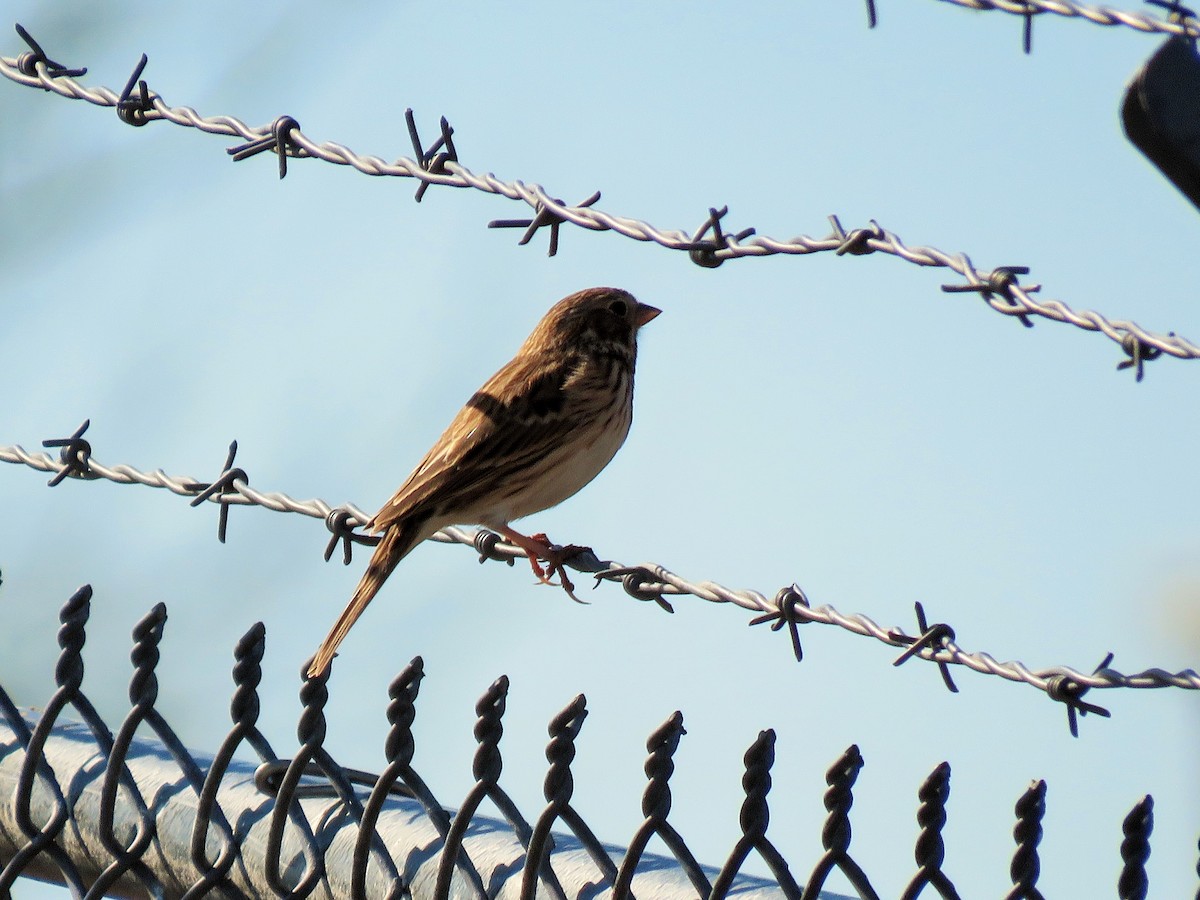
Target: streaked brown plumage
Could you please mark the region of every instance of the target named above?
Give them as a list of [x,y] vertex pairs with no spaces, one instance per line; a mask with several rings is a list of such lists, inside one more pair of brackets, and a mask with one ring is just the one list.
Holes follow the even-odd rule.
[[509,522],[559,504],[585,486],[606,466],[623,443],[631,426],[637,330],[660,313],[623,290],[598,286],[562,299],[547,312],[513,359],[488,380],[465,405],[418,466],[366,527],[383,535],[356,590],[314,658],[307,674],[316,676],[327,670],[338,646],[392,571],[413,547],[443,527],[452,524],[479,524],[498,532],[525,551],[538,578],[550,583],[537,558],[547,559],[569,589],[560,554],[554,553],[543,536],[528,537],[510,529]]

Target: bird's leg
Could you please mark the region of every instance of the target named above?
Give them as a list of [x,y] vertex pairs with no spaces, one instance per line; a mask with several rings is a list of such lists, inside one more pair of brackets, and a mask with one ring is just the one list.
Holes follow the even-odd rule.
[[551,583],[546,572],[539,563],[539,557],[549,552],[550,546],[544,535],[528,537],[506,526],[500,526],[495,529],[507,540],[524,551],[530,563],[535,575],[541,583]]
[[[575,545],[567,545],[556,549],[545,533],[526,536],[506,526],[495,529],[510,542],[524,550],[535,575],[541,583],[562,587],[569,597],[579,603],[584,603],[573,594],[574,586],[566,572],[564,560],[588,548]],[[557,573],[561,582],[557,585],[549,577]],[[545,569],[539,564],[539,559],[545,559],[548,565]]]

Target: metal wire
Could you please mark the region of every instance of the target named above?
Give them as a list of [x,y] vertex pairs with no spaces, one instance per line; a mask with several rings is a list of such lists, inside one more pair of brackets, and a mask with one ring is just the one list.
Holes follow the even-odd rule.
[[[700,866],[669,819],[674,758],[684,731],[682,713],[675,711],[646,740],[644,818],[626,848],[600,842],[573,804],[575,747],[589,710],[580,694],[549,721],[544,810],[532,828],[501,785],[503,721],[510,684],[504,675],[494,681],[476,704],[473,786],[457,811],[444,808],[414,768],[416,704],[425,664],[416,656],[389,687],[383,775],[343,768],[325,748],[328,674],[302,680],[295,757],[281,760],[257,727],[266,632],[260,622],[251,628],[234,649],[232,727],[214,756],[186,749],[156,706],[160,652],[168,611],[160,603],[135,626],[129,712],[115,736],[83,693],[83,652],[93,590],[84,585],[62,607],[55,693],[41,710],[22,709],[0,688],[0,896],[8,896],[17,877],[32,877],[65,884],[75,898],[111,895],[154,898],[261,897],[411,900],[609,896],[615,900],[654,897],[664,900],[819,900],[842,900],[824,888],[836,868],[863,899],[880,900],[869,878],[850,852],[853,787],[865,761],[857,745],[850,746],[825,774],[823,852],[802,886],[768,832],[776,733],[762,730],[744,755],[743,798],[734,847],[720,867]],[[945,898],[959,896],[944,864],[951,768],[943,761],[918,790],[916,870],[901,896],[914,898],[929,886]],[[1016,804],[1010,898],[1037,898],[1046,783],[1037,781]],[[1146,795],[1123,820],[1119,896],[1146,897],[1154,801]],[[740,873],[753,850],[767,863],[770,880]],[[647,841],[657,833],[674,858],[646,854]],[[484,796],[501,810],[503,821],[477,815]],[[258,762],[240,758],[245,743]],[[572,834],[551,830],[560,821]],[[69,706],[82,722],[63,715]]]
[[[1175,6],[1181,11],[1169,20],[1165,20],[1139,13],[1102,6],[1094,6],[1062,0],[940,0],[948,3],[977,10],[1000,11],[1027,18],[1042,14],[1052,14],[1069,18],[1076,18],[1103,26],[1124,26],[1143,33],[1184,36],[1193,38],[1200,37],[1200,23],[1193,13],[1181,7]],[[1171,9],[1172,4],[1158,4]]]
[[[685,252],[700,266],[715,267],[729,259],[783,254],[798,255],[832,251],[841,256],[883,252],[918,265],[947,268],[966,278],[966,284],[945,286],[948,290],[978,293],[993,310],[1029,324],[1031,315],[1103,334],[1121,346],[1128,359],[1119,368],[1133,367],[1140,381],[1144,363],[1164,353],[1180,359],[1200,359],[1200,346],[1174,334],[1149,332],[1130,320],[1112,320],[1093,310],[1077,311],[1059,300],[1036,301],[1032,296],[1039,286],[1021,286],[1014,275],[1022,267],[976,268],[965,253],[949,253],[927,246],[908,247],[896,234],[872,220],[868,227],[846,231],[835,216],[829,216],[832,232],[823,238],[804,235],[783,239],[756,234],[753,227],[730,233],[721,226],[728,209],[710,208],[706,219],[693,231],[659,228],[640,220],[606,212],[593,205],[600,199],[599,191],[575,206],[551,196],[541,185],[501,180],[491,173],[477,174],[460,163],[448,122],[441,120],[441,137],[427,150],[422,150],[410,109],[406,116],[417,159],[402,156],[390,163],[375,155],[361,155],[336,142],[317,143],[303,133],[295,119],[284,115],[268,126],[252,127],[231,116],[203,116],[188,106],[170,107],[140,79],[146,63],[144,55],[120,95],[106,87],[87,88],[72,77],[86,70],[68,70],[49,59],[25,32],[18,29],[33,49],[17,58],[0,57],[0,74],[16,83],[117,110],[120,119],[137,126],[160,119],[209,133],[235,136],[247,142],[228,151],[237,160],[268,151],[278,155],[280,178],[286,174],[287,158],[316,158],[370,175],[417,178],[419,201],[427,185],[470,188],[525,203],[534,213],[529,219],[493,220],[491,227],[523,227],[522,245],[544,226],[550,228],[550,255],[556,253],[560,225],[568,222],[591,231],[614,231],[629,238]],[[1047,10],[1061,13],[1076,6],[1042,1]],[[1129,16],[1119,21],[1132,27],[1146,17]],[[995,9],[1023,5],[996,0]]]
[[[577,571],[593,574],[597,581],[619,581],[627,594],[639,600],[655,602],[671,613],[671,597],[685,596],[737,606],[756,614],[749,624],[770,624],[773,631],[787,629],[797,661],[803,658],[798,626],[810,623],[829,625],[903,649],[896,665],[914,657],[939,665],[948,689],[957,690],[946,667],[953,665],[1035,687],[1066,706],[1071,733],[1077,733],[1077,715],[1093,714],[1108,717],[1108,710],[1082,700],[1088,690],[1120,688],[1145,689],[1172,687],[1200,691],[1200,673],[1188,668],[1175,673],[1156,667],[1128,675],[1110,667],[1111,654],[1090,674],[1065,665],[1033,670],[1020,661],[1000,661],[984,651],[967,651],[957,644],[955,630],[945,623],[928,624],[922,605],[916,604],[917,633],[911,636],[899,627],[884,628],[864,614],[845,614],[830,605],[813,606],[798,585],[781,588],[772,598],[750,589],[733,589],[711,581],[691,581],[652,561],[632,566],[600,558],[590,550],[568,558],[565,563]],[[250,505],[323,519],[332,535],[324,556],[328,560],[339,540],[344,546],[344,560],[349,563],[352,543],[371,544],[378,539],[355,533],[353,528],[366,524],[371,517],[349,502],[336,508],[319,499],[296,500],[281,492],[265,492],[250,488],[244,469],[232,467],[237,450],[235,441],[215,482],[207,483],[185,476],[169,476],[161,468],[148,473],[127,465],[106,466],[91,457],[91,445],[82,437],[90,423],[86,421],[71,437],[46,441],[46,445],[60,448],[58,460],[45,453],[31,453],[18,445],[0,447],[0,460],[54,474],[49,483],[54,486],[66,478],[81,480],[105,479],[120,484],[137,484],[163,488],[197,502],[217,503],[222,511],[218,534],[224,540],[226,516],[231,505]],[[447,527],[430,539],[473,547],[481,562],[487,559],[511,563],[525,553],[488,530]]]

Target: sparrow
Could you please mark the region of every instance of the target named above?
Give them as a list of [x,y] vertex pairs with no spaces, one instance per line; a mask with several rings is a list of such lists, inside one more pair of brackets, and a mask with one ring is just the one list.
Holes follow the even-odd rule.
[[631,429],[638,330],[662,312],[635,299],[629,292],[611,287],[596,287],[577,292],[559,301],[546,313],[513,358],[490,378],[469,400],[402,485],[365,527],[368,532],[382,535],[369,564],[346,607],[319,648],[308,669],[309,678],[324,674],[343,639],[400,561],[419,543],[447,525],[477,524],[493,530],[524,551],[539,581],[554,585],[548,576],[557,572],[569,594],[572,587],[561,562],[579,547],[554,548],[544,534],[527,536],[512,529],[509,522],[560,504],[593,480],[613,458]]

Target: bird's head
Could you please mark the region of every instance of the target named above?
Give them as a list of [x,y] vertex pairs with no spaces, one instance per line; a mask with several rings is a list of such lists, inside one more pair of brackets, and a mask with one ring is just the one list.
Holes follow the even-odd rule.
[[547,349],[570,352],[594,350],[602,353],[635,352],[637,331],[659,314],[661,310],[638,301],[627,291],[609,287],[594,287],[575,293],[558,302],[545,314],[527,343]]

